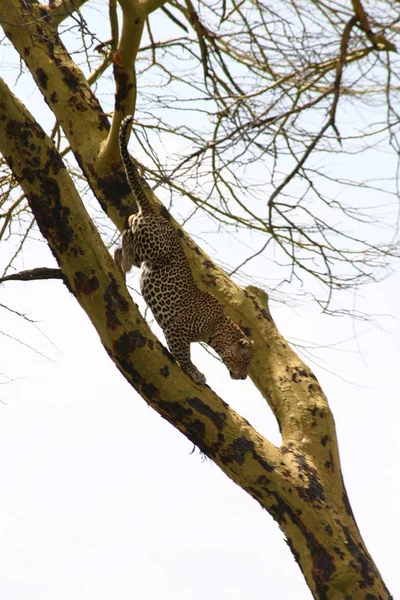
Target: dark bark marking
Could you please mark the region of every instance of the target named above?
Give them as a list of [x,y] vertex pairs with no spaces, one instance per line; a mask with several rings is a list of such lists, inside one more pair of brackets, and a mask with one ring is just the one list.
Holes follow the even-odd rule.
[[224,464],[228,464],[235,461],[238,465],[242,465],[245,460],[245,454],[250,451],[253,457],[266,472],[273,472],[275,468],[270,465],[260,456],[256,452],[254,443],[243,436],[242,437],[236,438],[230,445],[226,451],[221,455],[221,459]]
[[60,70],[62,74],[62,78],[65,84],[69,89],[70,91],[77,92],[81,92],[79,78],[74,74],[72,70],[65,66],[60,66]]
[[37,123],[21,123],[11,119],[7,126],[7,136],[16,140],[21,148],[21,153],[25,154],[24,158],[27,165],[22,171],[21,176],[32,184],[38,180],[40,188],[40,194],[32,193],[28,196],[29,202],[43,236],[61,253],[69,252],[77,257],[83,251],[77,246],[73,245],[74,237],[74,232],[69,223],[69,219],[71,212],[69,208],[62,205],[60,197],[60,191],[57,180],[48,173],[56,175],[65,167],[59,154],[54,147],[47,150],[46,154],[47,158],[44,168],[39,168],[40,162],[40,151],[36,145],[36,139],[43,140],[46,134]]
[[79,294],[83,294],[87,295],[92,294],[98,289],[100,285],[98,280],[95,275],[88,277],[85,273],[81,271],[77,271],[74,276],[74,283],[76,290]]
[[40,67],[36,69],[36,76],[39,84],[42,89],[46,90],[47,88],[48,80],[48,76],[43,69],[43,68]]
[[345,489],[342,496],[342,500],[347,513],[350,516],[354,519],[354,516],[346,490]]
[[[73,244],[75,236],[72,227],[68,224],[71,210],[67,207],[62,206],[60,198],[60,192],[56,180],[43,175],[41,178],[41,189],[43,193],[39,196],[36,194],[32,194],[28,197],[31,207],[44,238],[52,242],[60,253],[65,253],[69,252],[76,256],[82,253],[81,249]],[[43,200],[47,198],[47,202]]]
[[324,435],[321,439],[321,444],[325,447],[328,441],[330,441],[330,437],[329,434]]
[[35,123],[29,123],[29,124],[14,120],[10,119],[7,125],[6,132],[7,137],[17,140],[22,150],[26,147],[31,147],[31,140],[36,137],[43,141],[45,135],[44,131]]
[[114,341],[113,346],[114,351],[118,358],[123,358],[128,356],[132,353],[138,348],[143,347],[146,343],[146,338],[139,331],[135,330],[134,331],[128,332],[121,335],[118,339]]
[[168,378],[170,373],[169,368],[167,365],[165,365],[160,369],[160,373],[163,377]]
[[251,494],[257,501],[262,502],[263,498],[263,494],[258,490],[255,488],[249,486],[248,489]]
[[242,465],[245,460],[245,456],[248,451],[254,453],[254,443],[248,440],[244,437],[241,437],[234,440],[230,445],[225,456],[221,457],[224,464],[228,464],[231,462],[237,462],[237,464]]
[[362,589],[368,586],[374,586],[375,574],[374,569],[368,557],[365,553],[361,545],[358,545],[353,539],[348,527],[341,525],[342,530],[346,538],[347,546],[353,557],[358,562],[358,567],[353,561],[352,564],[353,569],[361,576],[361,580],[358,581],[360,589]]
[[[315,584],[317,596],[320,600],[327,600],[328,584],[336,569],[334,562],[334,557],[330,555],[323,545],[319,543],[314,534],[308,530],[297,514],[293,510],[280,496],[277,492],[270,493],[276,500],[276,505],[271,507],[271,514],[279,523],[286,522],[286,514],[303,534],[307,545],[310,551],[313,563],[312,574]],[[298,555],[293,552],[298,563],[300,564]]]
[[157,404],[164,414],[173,417],[174,422],[184,422],[189,417],[193,417],[193,411],[191,408],[187,408],[177,401],[169,402],[160,399],[157,402]]
[[111,280],[104,293],[104,297],[106,314],[107,326],[114,330],[121,324],[117,315],[119,310],[126,312],[129,307],[128,303],[120,293],[117,281],[113,278],[111,273],[108,273]]
[[308,487],[301,487],[299,486],[296,488],[300,497],[308,502],[321,502],[326,499],[323,487],[319,479],[317,470],[309,464],[304,455],[298,453],[294,454],[297,463],[300,475],[304,474],[307,478],[308,482]]
[[270,491],[268,487],[270,485],[271,481],[267,476],[263,475],[262,475],[257,478],[257,484],[261,487],[268,493]]
[[200,452],[208,457],[212,456],[213,451],[204,441],[206,430],[205,424],[199,419],[192,421],[193,415],[193,410],[189,407],[185,407],[179,402],[168,402],[157,398],[155,401],[161,412],[167,419],[171,423],[178,426],[179,430],[196,446],[199,448]]
[[146,382],[146,381],[142,379],[142,381],[141,388],[145,395],[148,399],[153,400],[156,398],[158,398],[160,393],[158,388],[151,382]]
[[339,557],[342,561],[345,557],[345,553],[339,548],[335,546],[333,549],[334,551]]
[[58,175],[61,170],[65,168],[65,166],[59,153],[56,148],[53,146],[48,149],[47,153],[48,159],[45,166],[44,170],[47,171],[52,170],[55,175]]
[[52,104],[56,104],[58,101],[57,91],[53,91],[50,96],[50,100]]
[[189,396],[186,400],[189,405],[193,407],[196,411],[210,419],[218,430],[218,431],[222,431],[226,423],[226,414],[222,412],[218,412],[213,410],[210,406],[203,402],[200,398],[196,397],[191,398]]
[[129,77],[123,69],[118,65],[114,61],[114,75],[116,84],[115,105],[115,111],[122,111],[122,106],[123,102],[128,98],[129,92],[133,89],[134,85],[133,83],[129,83]]
[[[136,388],[142,391],[146,399],[154,401],[159,401],[160,397],[159,389],[151,382],[147,382],[142,376],[134,367],[129,359],[125,354],[118,357],[118,366],[124,376],[130,384],[133,383]],[[112,360],[115,362],[115,357],[111,351],[104,345],[106,351]],[[122,342],[119,349],[124,346],[124,342]],[[125,336],[121,336],[119,341]],[[132,345],[128,342],[127,346]],[[114,346],[118,343],[116,342]]]
[[[92,176],[96,178],[97,184],[103,195],[105,200],[104,206],[110,205],[118,209],[121,215],[127,218],[130,214],[138,212],[137,211],[136,203],[134,201],[121,164],[117,163],[118,164],[113,164],[106,177],[99,179],[97,174],[93,172]],[[132,199],[131,205],[128,207],[122,203],[122,198],[126,197],[131,195]]]

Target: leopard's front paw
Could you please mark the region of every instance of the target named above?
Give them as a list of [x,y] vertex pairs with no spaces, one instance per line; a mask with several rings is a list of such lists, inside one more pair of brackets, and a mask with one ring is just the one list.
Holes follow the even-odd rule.
[[194,369],[188,372],[188,373],[193,380],[197,383],[201,385],[205,385],[206,383],[206,378],[201,372],[196,369]]

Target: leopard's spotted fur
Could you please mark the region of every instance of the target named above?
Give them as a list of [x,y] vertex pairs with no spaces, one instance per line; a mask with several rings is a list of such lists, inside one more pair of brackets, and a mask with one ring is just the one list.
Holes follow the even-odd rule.
[[198,288],[194,280],[191,269],[177,234],[170,221],[167,211],[163,214],[156,214],[142,189],[136,167],[130,158],[127,148],[127,131],[133,117],[128,115],[122,123],[120,131],[120,149],[128,181],[139,209],[138,213],[130,216],[128,221],[129,227],[124,232],[122,238],[122,248],[118,248],[115,253],[115,260],[123,272],[128,272],[133,265],[141,268],[140,286],[143,297],[153,313],[156,320],[163,330],[170,350],[182,367],[197,383],[204,384],[206,379],[190,360],[190,343],[203,341],[210,345],[220,356],[234,379],[246,379],[253,352],[253,342],[246,337],[242,331],[224,312],[222,307],[214,296]]

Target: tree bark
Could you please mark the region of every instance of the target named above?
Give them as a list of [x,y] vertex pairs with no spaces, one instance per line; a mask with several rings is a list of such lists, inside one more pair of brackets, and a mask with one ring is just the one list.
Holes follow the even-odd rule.
[[[130,297],[122,276],[104,245],[53,143],[25,107],[0,79],[0,150],[27,197],[41,232],[58,262],[64,281],[92,322],[109,357],[141,397],[217,464],[223,472],[265,508],[279,524],[315,598],[322,600],[361,600],[387,599],[391,597],[361,537],[348,500],[342,477],[334,420],[326,399],[315,377],[279,333],[269,313],[266,296],[256,288],[241,289],[176,225],[199,286],[212,292],[223,304],[226,311],[255,342],[255,354],[250,371],[251,378],[273,411],[281,429],[282,445],[278,448],[264,438],[207,386],[196,385],[180,368],[150,330]],[[68,55],[59,38],[51,10],[32,3],[37,19],[27,21],[23,2],[10,0],[0,6],[0,21],[5,32],[26,63],[46,101],[63,128],[84,175],[103,209],[118,228],[123,229],[126,215],[132,211],[131,200],[120,163],[115,154],[115,135],[83,75]],[[138,18],[137,49],[144,17],[142,13]],[[159,202],[151,192],[147,192],[155,204]]]

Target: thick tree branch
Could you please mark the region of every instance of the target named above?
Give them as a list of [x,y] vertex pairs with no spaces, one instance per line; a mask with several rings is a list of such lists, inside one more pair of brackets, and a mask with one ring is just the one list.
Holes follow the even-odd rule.
[[[339,463],[331,451],[329,464],[321,465],[319,456],[336,441],[330,437],[328,408],[321,409],[319,387],[306,367],[302,370],[293,361],[298,360],[278,334],[266,310],[258,304],[255,295],[244,294],[243,303],[248,303],[261,334],[253,332],[257,346],[266,332],[270,335],[269,349],[275,356],[277,367],[273,367],[273,360],[258,354],[254,372],[269,383],[274,409],[279,412],[278,404],[287,402],[293,427],[300,426],[306,436],[323,427],[326,435],[313,445],[306,440],[290,441],[279,449],[263,438],[242,418],[206,386],[198,386],[179,368],[148,328],[130,297],[120,273],[92,223],[53,144],[23,106],[0,79],[0,149],[26,195],[41,231],[58,261],[68,287],[87,314],[97,331],[108,354],[129,382],[154,409],[182,432],[221,468],[232,479],[269,511],[281,526],[315,597],[320,598],[327,587],[356,594],[361,585],[363,596],[371,589],[380,593],[382,598],[390,597],[360,537],[342,483]],[[299,422],[299,408],[304,401],[304,422]],[[312,460],[303,448],[315,451]],[[218,287],[218,274],[212,282]],[[309,404],[310,395],[318,401]],[[335,557],[342,557],[342,568]],[[316,523],[316,511],[320,516]]]
[[[118,269],[93,225],[60,158],[51,141],[36,122],[0,79],[0,149],[25,192],[40,229],[60,265],[66,284],[92,321],[109,355],[130,383],[149,404],[178,428],[205,453],[213,457],[233,479],[239,466],[233,454],[232,439],[243,439],[244,448],[236,450],[244,460],[248,450],[261,469],[256,468],[257,476],[264,472],[267,465],[272,465],[276,484],[283,482],[281,462],[286,460],[280,451],[256,433],[248,423],[233,411],[206,386],[198,386],[181,370],[151,332],[132,301]],[[21,139],[34,142],[21,147]],[[248,484],[255,481],[249,472]],[[224,430],[227,437],[219,435]]]
[[[209,257],[182,232],[184,247],[200,286],[209,290],[222,302],[227,312],[237,323],[241,324],[255,341],[255,356],[250,372],[252,379],[268,401],[279,422],[284,444],[301,443],[305,451],[318,455],[321,463],[331,465],[328,469],[324,466],[324,477],[336,479],[340,471],[334,424],[326,399],[312,373],[296,355],[280,335],[273,323],[269,322],[253,297],[234,285],[224,272],[213,264]],[[104,177],[98,163],[90,152],[99,146],[106,131],[105,127],[99,127],[100,110],[81,72],[73,65],[54,32],[49,28],[36,39],[25,59],[33,75],[43,69],[46,77],[54,83],[52,89],[59,90],[66,96],[61,104],[53,100],[43,76],[37,78],[38,83],[65,130],[74,152],[94,192],[109,216],[121,230],[126,223],[118,211],[124,194],[121,190],[127,191],[125,179],[116,181],[115,174],[121,170],[120,161],[109,164],[109,173]],[[9,21],[19,23],[13,27],[7,26],[7,34],[24,56],[23,48],[30,44],[29,28],[22,26],[21,15],[16,9],[19,0],[9,0],[15,8],[10,14]],[[310,425],[310,411],[324,415]],[[151,190],[146,191],[156,206],[161,204]],[[70,87],[65,83],[65,71],[75,84]],[[92,134],[82,141],[82,132],[89,128]],[[126,211],[132,201],[129,193],[126,204]],[[321,438],[330,440],[322,449]],[[299,403],[299,393],[302,399]]]

